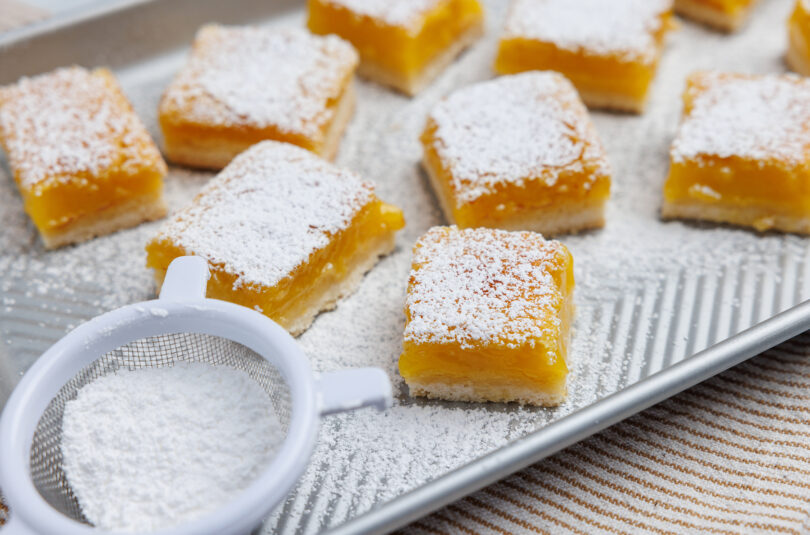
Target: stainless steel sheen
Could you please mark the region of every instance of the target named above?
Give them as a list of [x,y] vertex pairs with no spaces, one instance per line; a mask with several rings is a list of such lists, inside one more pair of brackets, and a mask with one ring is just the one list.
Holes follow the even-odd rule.
[[367,534],[382,534],[403,526],[463,497],[559,451],[758,354],[808,330],[810,326],[810,300],[801,304],[695,355],[684,361],[603,399],[528,436],[398,498],[381,507],[328,532],[332,535]]

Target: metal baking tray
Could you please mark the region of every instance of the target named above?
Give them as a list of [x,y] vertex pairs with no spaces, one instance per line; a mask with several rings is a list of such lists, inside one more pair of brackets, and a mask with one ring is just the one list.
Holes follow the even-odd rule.
[[[411,399],[396,369],[404,320],[402,309],[413,241],[428,228],[443,221],[420,165],[418,137],[428,108],[452,89],[490,77],[497,36],[507,2],[488,0],[488,34],[417,98],[411,100],[369,83],[360,82],[357,112],[344,138],[338,160],[376,182],[380,197],[403,207],[409,226],[399,235],[398,248],[367,276],[358,292],[318,320],[300,339],[316,370],[366,365],[380,366],[390,374],[397,393],[394,407],[383,415],[366,412],[327,419],[309,469],[287,501],[267,519],[261,533],[384,533],[534,462],[805,330],[810,320],[810,266],[808,241],[798,236],[756,233],[722,226],[659,221],[660,190],[667,171],[667,151],[680,116],[680,96],[686,74],[698,67],[761,72],[783,72],[784,24],[792,0],[773,0],[758,7],[751,25],[739,34],[726,37],[687,23],[669,41],[645,116],[592,113],[615,171],[606,229],[563,238],[575,256],[577,317],[570,358],[569,401],[557,409],[523,408],[511,405],[462,404]],[[144,267],[143,245],[160,223],[151,223],[77,246],[46,253],[21,208],[19,196],[4,164],[0,175],[0,403],[4,402],[21,375],[39,354],[74,326],[106,310],[154,295],[152,276]],[[304,0],[129,0],[107,3],[100,9],[74,13],[0,36],[0,85],[68,64],[111,67],[151,132],[158,138],[155,109],[161,92],[181,64],[196,28],[207,22],[302,25]],[[165,185],[172,210],[182,206],[211,175],[173,167]]]

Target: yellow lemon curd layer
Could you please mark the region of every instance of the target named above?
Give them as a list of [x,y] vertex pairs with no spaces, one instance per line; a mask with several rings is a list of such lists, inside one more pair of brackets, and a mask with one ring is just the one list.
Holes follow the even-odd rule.
[[17,86],[10,86],[0,91],[0,107],[5,108],[17,127],[0,136],[0,143],[6,148],[13,174],[23,200],[25,209],[37,228],[45,234],[57,233],[77,222],[92,221],[95,215],[140,199],[146,204],[162,201],[163,177],[168,171],[156,147],[136,115],[112,73],[106,69],[87,71],[78,67],[69,67],[23,81]]
[[767,208],[777,214],[806,217],[810,212],[810,164],[798,168],[785,166],[778,161],[764,163],[735,157],[728,158],[704,157],[697,161],[688,161],[672,164],[669,176],[664,188],[665,200],[669,202],[695,202],[707,205],[732,205],[742,208],[752,206]]
[[413,27],[388,24],[370,16],[354,13],[346,7],[324,0],[309,0],[308,28],[315,34],[335,34],[349,41],[357,50],[363,63],[370,63],[384,70],[406,78],[416,78],[432,60],[452,44],[469,29],[483,23],[483,9],[478,0],[443,0],[423,15],[421,22]]
[[[471,395],[452,396],[448,399],[504,401],[525,401],[527,396],[518,393],[530,392],[542,399],[559,401],[565,396],[569,334],[574,310],[573,297],[574,282],[573,259],[569,251],[559,243],[546,241],[535,233],[449,227],[435,227],[416,244],[406,307],[406,332],[399,364],[400,373],[409,385],[427,389],[430,397],[443,397],[442,392],[455,386],[470,389]],[[520,310],[529,317],[500,321],[514,313],[513,305],[517,301],[526,304]],[[455,299],[465,301],[450,306],[448,316],[441,316],[443,308]],[[522,275],[533,269],[544,274],[527,278]],[[451,258],[447,266],[440,257],[446,254]],[[514,389],[514,397],[510,397],[508,389]]]
[[[656,29],[650,33],[647,45],[636,50],[614,51],[596,39],[591,44],[586,40],[576,46],[569,43],[564,45],[551,40],[520,33],[526,29],[517,21],[510,21],[508,25],[522,28],[517,32],[508,32],[500,41],[494,68],[499,74],[511,74],[532,70],[550,70],[560,72],[570,80],[580,93],[585,103],[592,107],[602,107],[633,111],[642,111],[649,89],[654,78],[666,34],[677,27],[671,10],[656,15],[658,22]],[[545,14],[542,4],[536,4],[526,15],[541,16]],[[598,14],[583,13],[583,24],[599,25],[599,20],[590,20]],[[520,16],[520,12],[510,15],[514,17]],[[623,31],[617,27],[616,32]],[[553,10],[550,16],[557,12]]]
[[591,55],[583,51],[570,51],[557,48],[554,44],[518,38],[501,41],[495,67],[496,71],[502,74],[509,74],[532,70],[551,70],[563,73],[582,93],[600,93],[624,95],[634,100],[644,100],[656,71],[656,64],[627,61],[618,56]]
[[430,121],[421,138],[423,146],[425,162],[436,176],[441,196],[448,201],[447,206],[451,213],[455,224],[465,228],[483,226],[496,228],[522,214],[536,212],[545,208],[562,209],[569,205],[578,208],[585,204],[598,205],[610,198],[611,181],[599,162],[582,162],[582,165],[571,165],[571,169],[557,173],[553,187],[549,187],[543,177],[529,177],[520,183],[506,181],[496,184],[490,194],[483,195],[472,201],[461,203],[456,202],[457,193],[452,186],[453,179],[450,171],[436,151],[436,125]]
[[[322,294],[331,287],[342,282],[354,269],[359,261],[375,250],[379,249],[380,244],[391,238],[396,231],[404,227],[404,218],[401,210],[376,198],[356,214],[348,227],[333,235],[328,245],[312,253],[307,260],[272,287],[253,284],[236,285],[238,274],[227,270],[222,264],[210,265],[211,275],[207,289],[207,297],[228,301],[259,310],[287,329]],[[169,236],[162,239],[151,241],[147,246],[147,266],[155,270],[157,278],[161,281],[172,259],[190,253],[173,243]]]
[[690,76],[684,96],[684,118],[672,148],[670,172],[664,187],[664,216],[701,218],[751,226],[761,230],[772,228],[804,232],[810,212],[810,117],[810,83],[796,75],[762,76],[709,72],[698,72]]

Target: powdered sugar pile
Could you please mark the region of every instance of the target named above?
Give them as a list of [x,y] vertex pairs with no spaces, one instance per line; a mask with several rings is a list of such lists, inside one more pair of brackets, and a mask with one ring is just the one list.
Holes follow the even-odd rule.
[[417,31],[421,26],[422,16],[426,13],[440,4],[444,0],[408,0],[404,1],[390,0],[326,0],[325,3],[345,8],[358,15],[364,15],[381,21],[391,26],[400,26],[412,31]]
[[30,188],[36,185],[45,185],[53,181],[86,180],[85,176],[72,179],[72,175],[97,175],[113,165],[120,166],[125,172],[148,167],[166,167],[138,117],[134,114],[115,83],[100,72],[91,72],[79,67],[69,67],[36,77],[21,79],[18,84],[0,89],[0,136],[8,152],[9,162],[15,171],[22,187]]
[[65,405],[61,444],[64,471],[86,517],[99,529],[132,532],[152,531],[193,520],[226,504],[252,483],[270,460],[284,435],[268,394],[243,371],[195,362],[176,364],[172,367],[125,370],[99,378],[80,389],[76,398]]
[[180,115],[185,122],[230,126],[273,127],[283,132],[313,137],[320,134],[322,126],[330,121],[336,111],[327,105],[339,96],[358,63],[358,57],[352,46],[336,36],[314,36],[302,30],[292,29],[277,30],[247,27],[229,27],[209,25],[199,31],[190,60],[169,87],[161,104],[162,111]]
[[444,344],[457,343],[463,348],[498,345],[512,348],[533,347],[537,339],[554,339],[559,333],[560,323],[559,312],[564,297],[554,278],[562,276],[567,254],[559,242],[548,242],[538,235],[530,233],[514,233],[485,229],[459,229],[455,227],[436,227],[419,240],[415,246],[414,263],[406,306],[410,319],[403,334],[406,342]]
[[430,116],[436,126],[433,145],[440,157],[452,174],[451,184],[457,205],[468,203],[496,190],[499,184],[508,183],[522,185],[528,180],[543,180],[551,188],[563,173],[583,170],[586,165],[593,172],[586,178],[591,183],[598,177],[610,174],[601,144],[574,87],[560,74],[549,72],[528,72],[481,83],[456,91],[435,107]]
[[373,186],[352,172],[334,166],[303,149],[284,143],[265,141],[240,154],[231,164],[204,188],[194,202],[169,220],[155,239],[169,241],[187,252],[207,259],[212,264],[223,266],[228,272],[237,274],[237,285],[251,284],[273,286],[307,260],[311,253],[328,245],[332,236],[339,231],[348,227],[354,215],[373,199]]
[[599,55],[615,54],[631,60],[651,62],[657,57],[659,47],[655,36],[663,27],[662,15],[672,9],[672,0],[515,0],[505,27],[505,37],[531,39],[552,43],[558,47],[573,51]]
[[671,152],[673,160],[677,162],[708,156],[723,158],[735,157],[756,160],[780,160],[784,165],[805,166],[810,152],[810,81],[795,75],[782,75],[752,76],[706,72],[693,75],[687,97],[693,100],[691,106],[680,128]]

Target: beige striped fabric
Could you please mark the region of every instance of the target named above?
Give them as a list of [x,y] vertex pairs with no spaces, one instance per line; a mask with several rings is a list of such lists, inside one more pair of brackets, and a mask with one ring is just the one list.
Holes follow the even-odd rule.
[[704,533],[727,534],[776,533],[810,534],[810,335],[805,334],[617,425],[409,526],[401,535],[564,533],[601,534],[646,533]]
[[50,14],[45,10],[15,0],[0,0],[0,32],[7,31],[45,18]]

